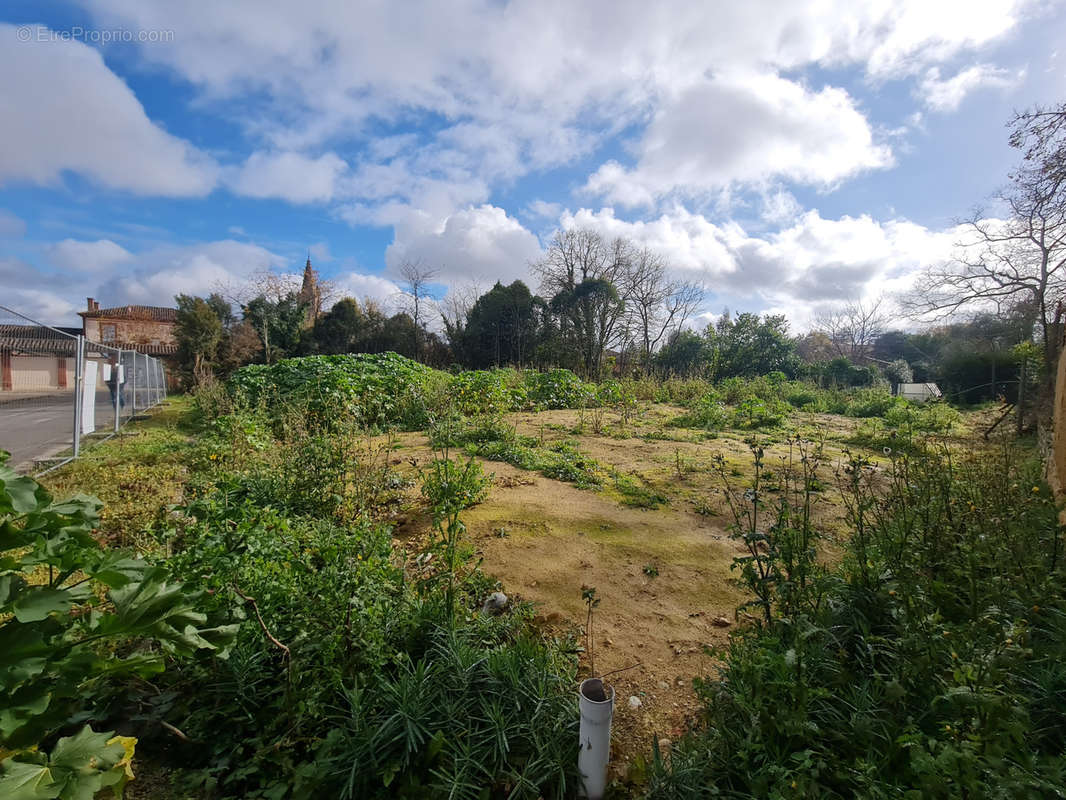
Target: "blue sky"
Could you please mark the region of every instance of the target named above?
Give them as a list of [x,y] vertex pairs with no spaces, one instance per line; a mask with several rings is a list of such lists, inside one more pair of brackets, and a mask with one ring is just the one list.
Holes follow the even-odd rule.
[[439,294],[529,277],[528,267],[559,228],[580,225],[631,238],[661,253],[677,274],[705,285],[707,318],[722,309],[786,312],[797,330],[833,304],[906,290],[917,270],[950,256],[957,220],[1002,184],[1015,156],[1006,143],[1005,123],[1014,109],[1066,101],[1063,7],[1055,2],[923,0],[880,2],[469,2],[381,3],[127,0],[6,3],[0,13],[0,111],[0,303],[51,323],[72,324],[90,294],[103,304],[170,304],[176,292],[205,294],[222,286],[235,295],[264,271],[295,274],[308,253],[339,293],[399,303],[396,270],[407,259],[439,269]]

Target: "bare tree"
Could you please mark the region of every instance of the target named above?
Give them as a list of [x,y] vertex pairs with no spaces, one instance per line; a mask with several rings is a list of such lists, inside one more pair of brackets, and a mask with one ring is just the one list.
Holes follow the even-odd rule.
[[413,320],[419,329],[424,328],[427,316],[427,307],[432,303],[432,299],[428,292],[428,288],[439,274],[439,269],[428,266],[420,260],[416,261],[404,261],[397,270],[402,281],[401,285]]
[[[243,279],[217,282],[215,288],[216,292],[238,307],[242,307],[256,297],[263,297],[274,303],[280,302],[290,295],[298,295],[302,287],[302,273],[285,273],[263,269],[255,272]],[[334,281],[327,279],[318,279],[318,285],[322,308],[328,308],[343,294]]]
[[439,309],[446,331],[460,331],[464,326],[467,317],[482,292],[481,287],[476,283],[469,283],[463,286],[452,286],[439,304]]
[[873,344],[883,331],[888,318],[881,310],[883,297],[871,303],[865,303],[860,300],[849,301],[844,306],[825,312],[816,318],[815,327],[818,332],[825,334],[831,343],[834,351],[838,356],[847,358],[854,363],[864,363],[869,357]]
[[600,371],[604,349],[615,342],[624,314],[626,293],[626,272],[631,246],[622,239],[607,241],[598,233],[589,229],[572,229],[556,232],[544,257],[530,266],[541,282],[541,289],[551,300],[552,308],[560,317],[564,335],[572,336],[581,350],[583,366],[587,374],[594,375]]
[[646,247],[632,253],[626,264],[626,288],[627,314],[631,335],[638,337],[643,369],[646,373],[650,367],[651,356],[667,334],[681,328],[688,317],[695,311],[703,297],[702,289],[697,284],[670,279],[665,261]]
[[1013,174],[1009,186],[994,197],[1005,211],[1004,219],[990,218],[978,210],[962,223],[965,232],[951,261],[931,267],[919,281],[912,297],[914,312],[941,319],[966,308],[1002,312],[1028,304],[1036,309],[1047,365],[1051,365],[1058,348],[1051,331],[1061,317],[1061,303],[1066,294],[1066,105],[1054,110],[1039,109],[1015,116],[1010,143],[1022,152],[1023,161]]

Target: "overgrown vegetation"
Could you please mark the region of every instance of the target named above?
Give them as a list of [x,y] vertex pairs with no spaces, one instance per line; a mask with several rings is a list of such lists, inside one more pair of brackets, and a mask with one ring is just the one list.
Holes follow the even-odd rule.
[[[182,793],[205,798],[359,797],[568,797],[576,791],[576,641],[543,635],[526,604],[511,602],[501,610],[484,602],[501,586],[479,569],[462,517],[490,491],[484,461],[499,461],[606,494],[624,505],[653,509],[669,502],[668,481],[687,483],[697,466],[676,447],[661,479],[625,471],[591,456],[581,437],[631,437],[652,403],[672,404],[660,419],[699,429],[691,437],[760,431],[791,447],[792,460],[766,471],[756,447],[753,485],[732,462],[718,465],[744,554],[735,577],[752,591],[751,621],[734,634],[721,681],[700,684],[707,720],[666,758],[653,755],[646,788],[652,796],[880,795],[944,784],[1047,787],[1057,778],[1050,731],[1060,723],[1062,677],[1051,662],[1061,653],[1058,532],[1052,504],[1027,464],[1000,457],[999,471],[923,445],[925,437],[953,430],[960,416],[946,404],[912,405],[879,388],[824,388],[777,373],[725,380],[628,378],[591,383],[566,370],[439,372],[394,354],[310,357],[239,369],[226,385],[204,381],[184,433],[114,443],[159,471],[123,484],[123,512],[137,532],[113,519],[106,542],[132,541],[150,558],[125,567],[127,555],[99,547],[97,502],[82,498],[57,507],[42,494],[3,530],[36,530],[33,514],[57,513],[54,532],[77,536],[84,554],[46,578],[43,566],[67,557],[46,540],[17,539],[10,574],[25,573],[26,585],[75,592],[31,621],[14,604],[7,625],[47,625],[49,658],[92,654],[73,679],[51,665],[27,684],[69,686],[50,720],[29,700],[24,714],[39,730],[8,757],[1,779],[66,774],[72,742],[98,750],[92,791],[126,781],[132,742],[101,731],[136,737],[139,757],[163,766]],[[813,507],[830,481],[820,449],[786,432],[811,412],[863,418],[853,439],[892,456],[888,474],[856,456],[840,479],[854,533],[844,565],[832,572],[820,557]],[[124,610],[124,591],[142,585],[174,588],[184,647],[172,644],[165,629],[133,628],[71,648],[70,640]],[[511,411],[571,410],[550,440],[520,433]],[[435,454],[397,471],[396,429],[425,429]],[[390,524],[412,501],[420,504],[428,528],[400,545]],[[113,467],[106,445],[82,467],[96,481]],[[655,559],[639,571],[659,587],[671,563]],[[181,481],[180,491],[158,487],[156,477]]]
[[752,594],[753,621],[731,637],[720,679],[696,684],[705,706],[702,724],[674,748],[668,761],[656,752],[649,787],[649,797],[1059,797],[1066,775],[1061,732],[1066,724],[1066,596],[1063,586],[1063,539],[1055,508],[1036,461],[1006,446],[964,455],[933,445],[895,456],[884,473],[857,454],[837,474],[852,534],[842,564],[830,570],[815,555],[820,533],[809,512],[827,468],[813,445],[796,442],[784,492],[769,496],[759,484],[763,450],[753,443],[756,476],[752,486],[735,486],[722,474],[734,516],[734,533],[748,552],[736,561],[741,582]]

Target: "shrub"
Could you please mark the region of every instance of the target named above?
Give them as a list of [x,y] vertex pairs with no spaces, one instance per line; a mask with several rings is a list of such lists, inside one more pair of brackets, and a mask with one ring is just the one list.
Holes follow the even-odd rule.
[[232,394],[252,406],[264,400],[277,412],[285,403],[297,403],[309,417],[309,423],[327,426],[340,415],[350,416],[367,426],[380,427],[396,423],[412,429],[426,424],[426,395],[430,383],[448,380],[447,376],[408,358],[390,352],[375,354],[313,356],[287,359],[268,365],[249,365],[234,372],[227,383]]
[[461,372],[454,377],[450,386],[450,392],[458,410],[464,414],[497,414],[525,407],[527,400],[526,388],[518,372],[510,369]]
[[538,409],[574,409],[587,407],[595,402],[595,386],[587,383],[568,369],[555,369],[545,372],[525,372],[528,399]]
[[1063,588],[1063,544],[1057,509],[1040,477],[1040,463],[1003,450],[960,455],[928,447],[894,459],[887,473],[875,472],[866,461],[853,457],[840,474],[850,530],[845,558],[831,573],[816,567],[811,542],[818,537],[803,504],[787,500],[810,493],[780,492],[780,506],[765,499],[757,486],[731,491],[740,533],[750,550],[737,564],[761,614],[760,622],[742,627],[732,634],[719,679],[697,683],[706,722],[675,745],[668,764],[656,757],[648,786],[648,797],[1055,797],[1064,779],[1061,732],[1066,723],[1066,592]]
[[901,398],[894,397],[885,389],[859,389],[854,391],[847,403],[844,412],[847,416],[863,418],[884,416],[891,408],[902,405],[907,402]]
[[703,395],[690,406],[689,412],[680,418],[676,423],[686,427],[699,427],[714,431],[721,430],[728,426],[731,420],[730,414],[720,400],[716,392],[711,391]]
[[444,516],[470,507],[482,501],[487,493],[491,478],[485,475],[479,463],[471,459],[461,465],[448,458],[439,458],[434,460],[423,476],[422,493],[429,503],[435,516]]
[[[119,550],[104,551],[92,534],[98,522],[99,500],[81,495],[58,503],[33,479],[16,475],[5,463],[7,454],[0,450],[0,705],[0,749],[5,755],[0,767],[0,796],[9,797],[89,798],[106,787],[119,794],[132,773],[129,767],[137,739],[94,731],[85,721],[94,720],[93,698],[110,680],[120,676],[151,676],[164,668],[164,653],[187,655],[209,649],[223,656],[235,630],[230,627],[209,628],[197,604],[202,596],[168,580],[164,571]],[[55,740],[56,733],[76,728],[78,733]],[[54,743],[49,754],[38,746]]]
[[775,427],[781,424],[788,418],[790,408],[782,401],[774,398],[764,399],[753,396],[740,403],[735,410],[733,417],[733,423],[736,427],[744,429],[757,429]]
[[[524,607],[497,617],[483,617],[475,610],[493,585],[476,570],[452,573],[439,549],[428,550],[408,565],[394,559],[389,528],[362,519],[342,528],[327,520],[291,517],[219,494],[190,505],[186,525],[169,533],[168,542],[176,552],[168,566],[176,573],[197,576],[220,611],[229,609],[242,623],[229,661],[204,661],[171,676],[142,700],[157,715],[165,715],[198,744],[170,750],[189,774],[192,788],[222,798],[265,797],[478,797],[486,787],[495,794],[507,786],[516,798],[561,797],[572,792],[577,748],[572,657],[534,635]],[[452,508],[466,501],[442,489],[443,505]],[[454,735],[456,719],[465,719],[463,736]]]

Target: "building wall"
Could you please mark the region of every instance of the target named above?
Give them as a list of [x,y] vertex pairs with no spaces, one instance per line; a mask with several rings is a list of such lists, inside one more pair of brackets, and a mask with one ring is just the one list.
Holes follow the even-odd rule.
[[12,354],[10,358],[11,392],[45,392],[71,390],[74,384],[74,359],[53,356]]
[[[148,320],[115,319],[86,317],[84,321],[84,332],[88,340],[117,346],[137,344],[164,345],[176,345],[174,323]],[[114,325],[114,337],[106,336],[105,326]]]

